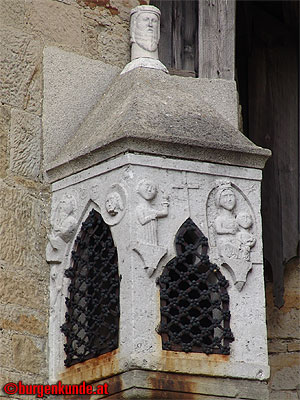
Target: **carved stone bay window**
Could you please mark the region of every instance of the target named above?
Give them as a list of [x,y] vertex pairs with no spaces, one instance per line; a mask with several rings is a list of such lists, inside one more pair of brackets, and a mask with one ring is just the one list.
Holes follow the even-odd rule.
[[234,340],[230,327],[229,296],[226,289],[229,283],[221,273],[216,264],[210,263],[207,253],[208,240],[189,217],[178,230],[175,240],[175,245],[177,256],[168,263],[158,281],[160,288],[161,310],[161,324],[160,331],[163,349],[188,352],[202,352],[208,354],[215,353],[230,354],[229,343]]
[[86,220],[82,224],[81,230],[75,241],[75,247],[72,253],[72,266],[65,271],[65,276],[71,280],[68,289],[69,295],[66,299],[67,312],[65,316],[66,321],[61,328],[66,337],[65,351],[66,355],[65,363],[67,367],[111,351],[118,347],[119,324],[119,283],[117,250],[114,244],[110,229],[98,212],[93,209]]

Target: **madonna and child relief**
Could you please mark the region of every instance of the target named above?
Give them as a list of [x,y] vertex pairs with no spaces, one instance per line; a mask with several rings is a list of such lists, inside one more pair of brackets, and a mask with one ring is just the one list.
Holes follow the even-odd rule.
[[251,252],[256,243],[255,226],[254,216],[249,203],[239,190],[228,180],[217,181],[214,189],[209,196],[207,206],[207,215],[212,256],[220,264],[227,268],[230,272],[234,280],[235,285],[239,291],[242,289],[246,281],[248,272],[252,269],[251,256]]

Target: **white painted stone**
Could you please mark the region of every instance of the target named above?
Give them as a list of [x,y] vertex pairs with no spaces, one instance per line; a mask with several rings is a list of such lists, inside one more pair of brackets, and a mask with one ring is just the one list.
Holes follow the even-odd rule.
[[144,266],[149,277],[153,274],[159,262],[167,252],[167,249],[158,245],[158,218],[168,217],[168,211],[169,203],[168,196],[163,195],[162,204],[160,209],[156,209],[150,204],[157,196],[157,186],[149,179],[143,179],[138,183],[137,192],[141,197],[141,202],[136,208],[137,229],[136,240],[133,249],[141,258],[144,264]]
[[108,86],[119,71],[117,67],[109,65],[97,60],[93,60],[77,54],[65,51],[55,47],[46,47],[44,51],[43,65],[44,81],[43,124],[43,138],[44,160],[46,165],[58,154],[61,149],[70,139],[89,112],[95,105]]
[[168,71],[166,67],[159,61],[160,60],[143,57],[145,58],[138,58],[133,60],[125,66],[121,73],[122,74],[126,73],[134,69],[139,68],[148,68],[152,69],[161,70],[166,73],[168,73]]
[[[112,236],[118,252],[119,272],[122,276],[120,284],[120,301],[121,305],[119,347],[115,355],[118,373],[131,369],[141,369],[263,380],[267,379],[269,375],[266,332],[260,206],[260,190],[261,170],[201,162],[177,160],[153,156],[126,154],[64,179],[53,184],[53,205],[57,204],[67,194],[83,198],[78,203],[76,231],[73,238],[67,245],[66,255],[60,265],[54,264],[54,276],[59,271],[61,277],[70,264],[70,254],[82,223],[92,208],[104,215],[114,218],[121,212],[126,211],[118,223],[111,226]],[[162,350],[161,337],[156,331],[160,321],[160,305],[159,288],[155,281],[161,274],[165,265],[175,256],[174,239],[179,228],[189,216],[206,236],[210,237],[207,213],[209,201],[215,199],[216,180],[229,180],[237,198],[236,212],[249,211],[247,207],[251,207],[252,227],[244,229],[255,236],[256,242],[250,249],[252,267],[242,291],[236,290],[234,279],[228,269],[220,266],[222,274],[229,280],[230,311],[231,315],[230,327],[236,340],[230,344],[231,352],[226,361],[211,354],[174,352]],[[69,282],[67,278],[61,278],[61,283],[51,286],[51,300],[54,310],[50,320],[50,367],[51,379],[55,381],[65,369],[63,365],[64,353],[63,347],[64,337],[59,328],[63,322],[66,309],[65,302],[56,300],[67,295]],[[147,252],[147,268],[153,268],[152,274],[145,273],[145,261],[134,249],[137,243],[137,233],[141,245],[166,248],[166,252],[159,261],[156,254]],[[138,209],[143,204],[144,215],[152,216],[153,228],[150,235],[138,233],[137,228],[144,228],[138,218]],[[136,190],[147,176],[151,178],[158,190],[151,191],[147,199]],[[116,187],[122,187],[126,193],[126,204],[107,204],[108,193],[122,193]],[[216,208],[212,217],[213,223],[220,210]]]
[[167,69],[158,59],[158,46],[160,35],[160,10],[154,6],[144,5],[135,7],[131,12],[130,27],[131,55],[131,62],[126,65],[121,74],[123,74],[137,68],[148,68],[160,70],[168,73]]
[[248,273],[252,268],[252,263],[250,258],[250,254],[256,243],[256,237],[254,223],[254,217],[251,205],[244,194],[229,180],[220,180],[215,183],[215,187],[211,192],[208,199],[207,210],[207,216],[209,232],[211,257],[212,261],[227,268],[231,274],[235,285],[238,290],[242,290],[247,278]]
[[75,230],[77,221],[75,217],[76,207],[76,201],[73,195],[69,194],[65,194],[60,200],[56,207],[51,219],[52,232],[48,236],[49,241],[46,250],[46,260],[50,263],[60,263],[63,259],[67,243],[71,240],[74,235]]

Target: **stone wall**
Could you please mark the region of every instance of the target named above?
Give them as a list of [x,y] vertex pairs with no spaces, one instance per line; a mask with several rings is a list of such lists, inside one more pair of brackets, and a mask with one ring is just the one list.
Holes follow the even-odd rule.
[[21,380],[25,383],[39,383],[46,382],[48,378],[47,352],[48,332],[48,305],[49,267],[45,260],[46,237],[49,227],[50,187],[43,180],[42,135],[43,84],[43,48],[52,45],[121,67],[129,61],[129,13],[131,8],[146,2],[135,0],[0,0],[0,53],[1,57],[0,82],[0,244],[0,388],[7,382]]
[[273,305],[272,287],[271,282],[267,284],[266,292],[267,298],[267,323],[269,343],[269,361],[271,368],[271,375],[269,383],[270,393],[270,400],[298,400],[300,397],[300,304],[299,292],[300,280],[300,268],[299,259],[296,258],[287,264],[285,271],[285,304],[280,310]]

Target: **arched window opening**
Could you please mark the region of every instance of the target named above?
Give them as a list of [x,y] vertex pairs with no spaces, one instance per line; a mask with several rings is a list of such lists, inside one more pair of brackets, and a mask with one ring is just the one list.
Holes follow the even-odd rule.
[[160,333],[162,337],[162,348],[168,350],[190,352],[202,352],[208,354],[214,353],[229,354],[230,350],[229,345],[234,339],[230,327],[229,296],[227,292],[228,282],[215,264],[210,263],[207,253],[207,239],[189,217],[178,230],[175,241],[177,256],[166,265],[162,274],[158,281],[160,288],[161,310],[161,320]]
[[111,351],[118,347],[119,324],[119,283],[117,250],[113,241],[109,226],[103,220],[100,214],[93,209],[86,220],[82,224],[81,230],[75,241],[75,245],[72,254],[72,266],[64,273],[71,281],[68,288],[69,295],[66,299],[67,310],[65,323],[61,328],[66,337],[65,351],[66,355],[65,363],[67,367]]

